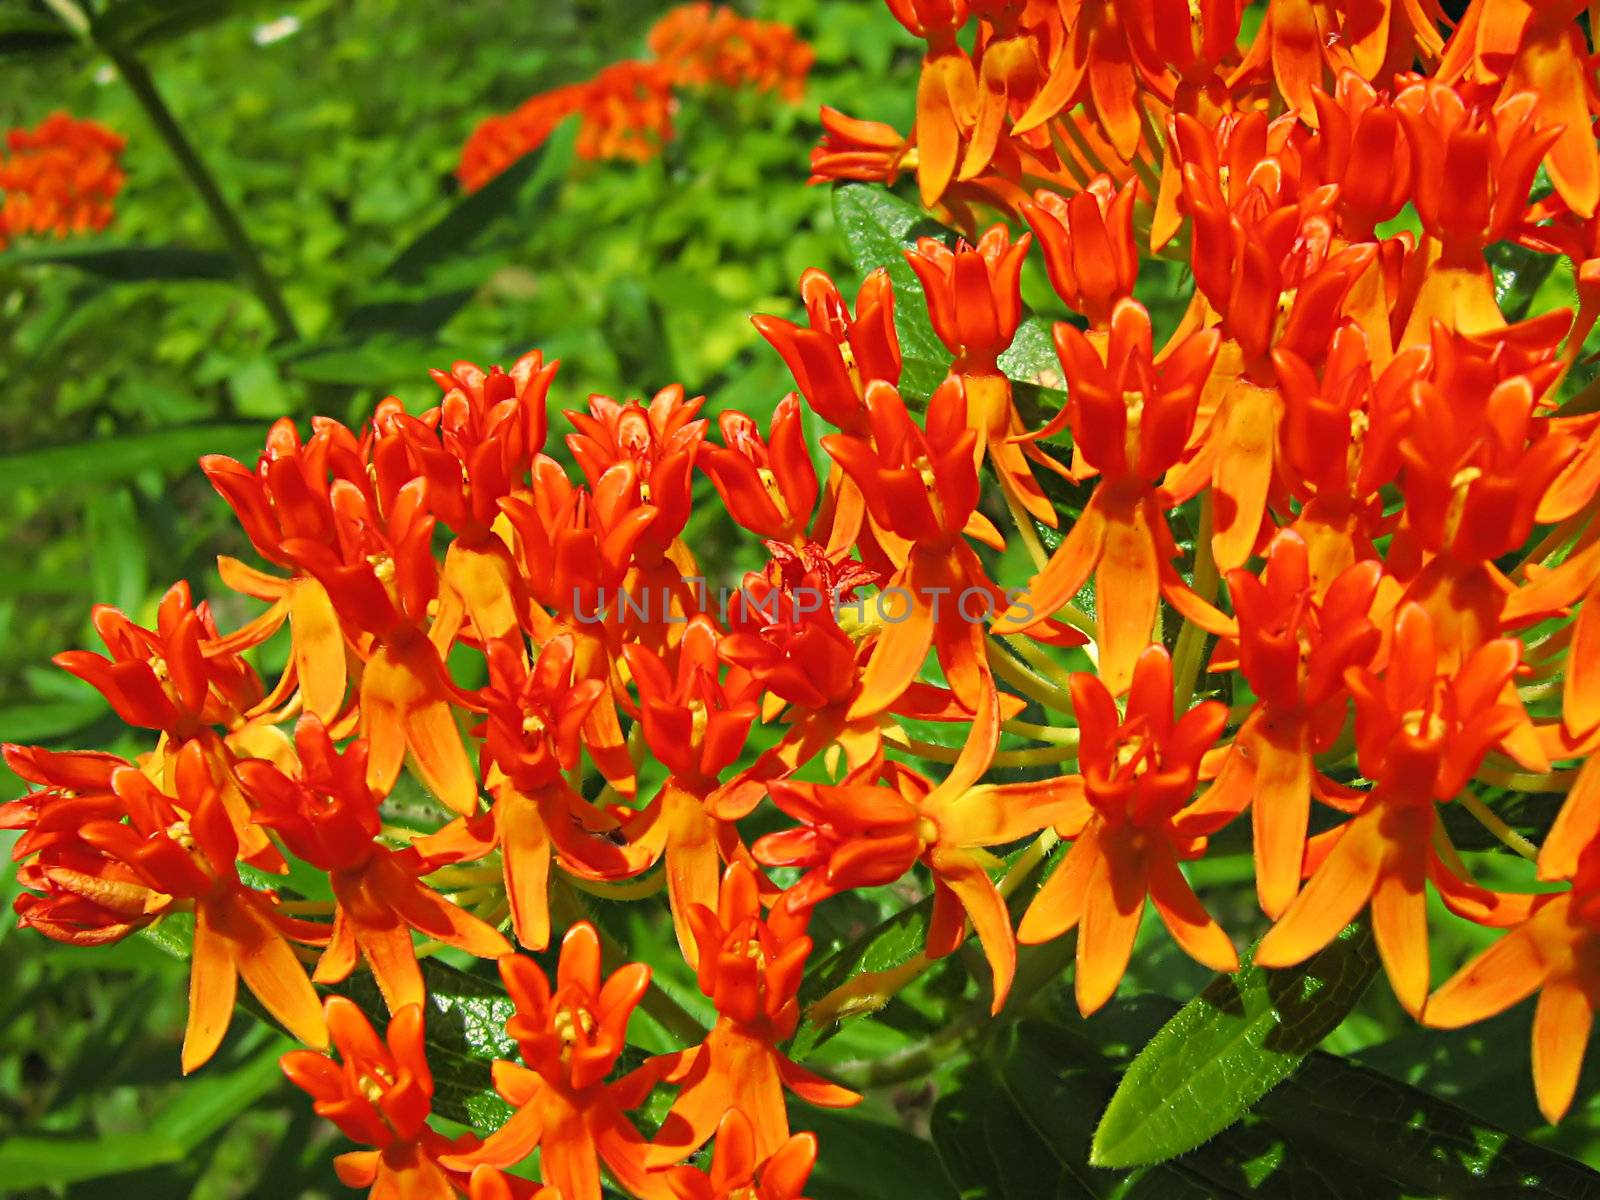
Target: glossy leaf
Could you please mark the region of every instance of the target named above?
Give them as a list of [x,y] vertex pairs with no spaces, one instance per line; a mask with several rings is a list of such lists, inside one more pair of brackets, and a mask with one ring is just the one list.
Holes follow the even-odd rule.
[[1363,923],[1349,927],[1330,945],[1297,968],[1271,971],[1248,965],[1237,974],[1219,977],[1169,1021],[1131,1063],[1094,1136],[1092,1162],[1111,1168],[1162,1162],[1198,1145],[1239,1120],[1263,1096],[1287,1077],[1311,1050],[1344,1019],[1378,971],[1379,961],[1369,928]]

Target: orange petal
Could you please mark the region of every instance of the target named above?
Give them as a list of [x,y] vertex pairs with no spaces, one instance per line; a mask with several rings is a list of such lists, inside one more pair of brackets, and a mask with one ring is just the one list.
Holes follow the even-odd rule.
[[1504,1011],[1533,993],[1543,983],[1549,967],[1533,930],[1526,925],[1512,931],[1463,967],[1428,999],[1421,1018],[1424,1024],[1436,1028],[1453,1029],[1482,1020]]
[[1218,438],[1218,457],[1213,477],[1215,530],[1213,536],[1213,553],[1218,569],[1224,572],[1241,567],[1251,555],[1259,534],[1271,484],[1281,401],[1273,389],[1262,388],[1241,378],[1233,381],[1223,402]]
[[236,995],[237,978],[226,937],[214,927],[209,905],[197,906],[192,949],[188,1016],[182,1052],[182,1072],[187,1075],[210,1059],[218,1047],[230,1024]]
[[307,1045],[321,1049],[329,1044],[322,1003],[289,943],[254,905],[232,899],[227,916],[227,933],[234,941],[234,962],[240,977],[270,1014],[292,1034]]
[[1287,967],[1301,962],[1328,944],[1366,905],[1376,884],[1385,846],[1379,826],[1381,809],[1373,809],[1346,824],[1336,844],[1276,925],[1264,936],[1255,953],[1254,962],[1262,967]]
[[[1425,840],[1395,848],[1378,879],[1371,901],[1373,929],[1379,954],[1397,999],[1410,1015],[1419,1017],[1428,994],[1430,975],[1426,916],[1425,871],[1428,848]],[[1428,818],[1431,825],[1432,812],[1417,814]]]
[[1147,518],[1146,505],[1136,503],[1125,510],[1108,513],[1104,545],[1096,571],[1099,655],[1098,673],[1114,696],[1126,692],[1131,682],[1135,661],[1151,641],[1160,599],[1159,562],[1155,539]]
[[1085,900],[1076,955],[1075,991],[1080,1012],[1087,1017],[1112,997],[1125,971],[1144,910],[1147,893],[1146,863],[1134,853],[1122,852],[1113,844],[1098,856]]
[[1034,897],[1017,929],[1017,940],[1023,944],[1037,944],[1053,940],[1077,926],[1081,920],[1089,887],[1101,854],[1098,842],[1100,824],[1092,818],[1081,834]]
[[960,851],[934,851],[930,864],[937,878],[955,893],[973,926],[993,972],[993,992],[992,1013],[998,1014],[1003,1007],[1015,974],[1017,954],[1015,940],[1006,906],[989,877],[970,854]]
[[422,1005],[427,998],[409,927],[396,920],[385,926],[355,925],[355,938],[370,967],[390,1013],[396,1013],[409,1004]]
[[719,859],[713,823],[698,798],[669,783],[664,818],[667,823],[666,871],[669,900],[678,942],[686,960],[691,967],[699,966],[699,950],[688,918],[691,905],[702,905],[716,912],[718,904],[718,871]]
[[1215,971],[1232,974],[1240,968],[1236,949],[1227,934],[1203,906],[1185,877],[1170,849],[1164,847],[1151,852],[1148,865],[1150,897],[1162,922],[1183,950],[1198,962]]
[[1549,978],[1540,992],[1533,1023],[1532,1064],[1536,1095],[1541,1112],[1550,1123],[1557,1123],[1569,1108],[1574,1095],[1593,1020],[1593,1010],[1581,984],[1570,976]]
[[1600,757],[1587,757],[1584,762],[1541,847],[1537,862],[1539,878],[1543,880],[1570,879],[1576,874],[1580,854],[1600,836]]
[[1032,581],[1028,590],[991,628],[995,634],[1005,635],[1024,631],[1048,619],[1080,590],[1089,577],[1104,550],[1106,539],[1106,521],[1097,489],[1089,503],[1044,568]]
[[1256,761],[1252,816],[1258,897],[1263,913],[1276,921],[1298,894],[1310,810],[1311,764],[1308,729],[1303,721],[1268,716],[1260,723],[1259,734],[1248,743]]
[[494,809],[500,836],[505,880],[515,934],[519,942],[528,949],[543,950],[548,946],[551,932],[548,885],[551,854],[550,840],[537,806],[526,798],[507,789],[497,800]]
[[344,702],[348,674],[343,634],[332,602],[323,586],[314,579],[307,577],[294,580],[288,590],[288,616],[291,629],[296,675],[306,711],[329,724],[336,718]]

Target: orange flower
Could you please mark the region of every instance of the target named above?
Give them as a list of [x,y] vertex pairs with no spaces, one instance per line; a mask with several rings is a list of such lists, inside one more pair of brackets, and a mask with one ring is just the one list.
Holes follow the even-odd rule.
[[742,17],[731,8],[704,2],[678,5],[657,21],[647,39],[652,54],[671,72],[678,86],[702,86],[713,84],[732,89],[749,86],[761,91],[777,92],[790,102],[799,101],[815,53],[791,28],[779,22],[763,21]]
[[627,1023],[649,984],[650,968],[638,962],[621,967],[602,983],[600,942],[594,927],[585,921],[570,928],[563,939],[554,992],[542,971],[528,957],[508,956],[499,961],[500,973],[516,1009],[505,1030],[517,1042],[525,1066],[499,1059],[492,1068],[496,1088],[516,1112],[477,1149],[441,1156],[442,1165],[453,1171],[470,1171],[479,1166],[506,1167],[522,1162],[538,1148],[543,1176],[567,1200],[601,1200],[600,1162],[624,1188],[645,1200],[671,1200],[663,1178],[646,1173],[645,1162],[649,1148],[624,1114],[644,1100],[655,1080],[653,1072],[641,1070],[612,1083],[605,1082],[625,1047]]
[[531,461],[544,450],[548,420],[545,406],[558,363],[546,364],[537,349],[519,357],[508,373],[495,365],[487,373],[472,363],[456,362],[449,373],[431,372],[444,394],[439,406],[414,419],[398,414],[394,419],[417,473],[425,476],[428,510],[456,535],[445,553],[441,580],[461,597],[478,639],[504,638],[516,631],[525,603],[512,555],[495,527],[501,516],[499,501],[527,487]]
[[1260,580],[1240,568],[1228,573],[1228,586],[1240,624],[1235,656],[1222,646],[1210,669],[1239,669],[1259,699],[1241,727],[1216,786],[1221,796],[1234,785],[1247,790],[1252,809],[1257,892],[1263,911],[1271,918],[1280,917],[1299,889],[1311,799],[1319,784],[1313,756],[1330,750],[1344,728],[1347,710],[1344,674],[1351,667],[1368,665],[1378,649],[1382,635],[1368,616],[1382,576],[1381,564],[1372,560],[1348,567],[1317,599],[1305,541],[1287,529],[1272,541]]
[[760,798],[760,788],[741,789],[739,780],[725,785],[720,778],[741,754],[759,710],[746,688],[731,687],[720,679],[718,631],[706,615],[698,615],[686,627],[671,665],[637,642],[624,648],[624,657],[639,692],[639,712],[645,743],[671,774],[647,809],[627,825],[628,840],[666,859],[667,888],[679,945],[693,966],[697,947],[690,918],[695,906],[713,902],[717,887],[719,857],[729,861],[743,848],[733,818],[745,816]]
[[1538,998],[1532,1030],[1532,1069],[1538,1105],[1547,1122],[1557,1123],[1571,1105],[1589,1037],[1600,980],[1600,912],[1595,905],[1600,881],[1600,844],[1590,841],[1570,872],[1571,890],[1560,893],[1505,898],[1522,904],[1525,917],[1495,944],[1468,963],[1427,1000],[1421,1020],[1434,1028],[1455,1028],[1493,1016],[1537,992]]
[[[784,360],[808,406],[822,418],[846,433],[867,433],[866,389],[877,380],[897,387],[903,364],[894,318],[894,292],[887,270],[880,268],[867,274],[857,295],[854,316],[831,278],[814,268],[801,275],[800,288],[808,319],[807,328],[767,314],[752,316],[752,323]],[[862,538],[864,510],[860,489],[835,464],[826,483],[822,507],[814,523],[813,536],[833,553],[845,552]]]
[[56,753],[43,748],[5,745],[4,762],[16,775],[40,788],[0,807],[0,828],[21,831],[10,854],[18,865],[17,882],[29,891],[19,893],[14,903],[20,927],[31,927],[53,940],[75,945],[99,945],[114,942],[151,923],[177,903],[174,897],[143,882],[133,869],[102,853],[81,839],[80,830],[88,821],[120,821],[124,807],[111,785],[115,774],[134,765],[113,755],[95,752]]
[[1023,215],[1039,239],[1053,288],[1068,308],[1085,316],[1093,329],[1108,328],[1116,303],[1132,297],[1138,262],[1133,229],[1133,211],[1137,187],[1131,181],[1118,189],[1108,175],[1098,175],[1080,192],[1069,199],[1049,190],[1038,190],[1032,202],[1023,205]]
[[817,1157],[818,1143],[814,1133],[794,1134],[764,1161],[757,1156],[753,1131],[748,1118],[736,1107],[727,1112],[718,1126],[710,1169],[705,1173],[688,1166],[673,1167],[667,1174],[668,1183],[678,1200],[806,1200],[801,1194]]
[[1407,603],[1396,618],[1389,661],[1381,676],[1361,667],[1345,674],[1356,704],[1358,761],[1373,790],[1353,797],[1353,819],[1313,843],[1308,862],[1310,881],[1260,943],[1254,961],[1262,967],[1285,967],[1301,962],[1329,943],[1369,902],[1378,949],[1396,996],[1412,1015],[1420,1014],[1429,986],[1425,884],[1430,878],[1447,905],[1483,921],[1492,907],[1484,891],[1453,874],[1440,858],[1433,839],[1438,819],[1437,804],[1453,800],[1475,773],[1485,753],[1527,718],[1508,687],[1520,656],[1520,644],[1508,638],[1488,642],[1465,660],[1458,671],[1441,673],[1433,622],[1423,608]]
[[508,114],[494,114],[483,119],[464,144],[456,174],[466,192],[476,191],[516,162],[544,144],[561,122],[579,110],[585,99],[585,88],[580,84],[566,86],[533,96]]
[[[163,595],[154,631],[137,626],[118,610],[102,605],[94,608],[92,621],[110,653],[110,658],[86,650],[58,653],[54,663],[101,691],[121,719],[132,726],[160,730],[166,737],[151,766],[153,778],[170,786],[172,766],[179,749],[192,742],[202,750],[222,784],[221,798],[248,861],[265,870],[282,871],[284,861],[252,821],[249,807],[232,780],[236,751],[283,758],[287,748],[281,735],[273,727],[279,718],[267,711],[283,696],[264,697],[260,678],[243,658],[221,647],[208,604],[194,605],[187,582],[178,582]],[[222,726],[231,731],[223,738],[212,726]]]
[[1591,58],[1579,19],[1585,8],[1584,0],[1482,0],[1468,5],[1440,63],[1435,78],[1468,94],[1486,90],[1497,103],[1521,92],[1536,95],[1544,127],[1562,127],[1544,158],[1551,182],[1568,207],[1581,216],[1593,215],[1600,200],[1600,159],[1593,132],[1593,112],[1599,99],[1593,76]]
[[348,977],[361,957],[366,960],[391,1012],[423,1003],[426,994],[412,939],[412,929],[479,957],[494,958],[511,952],[511,946],[491,926],[438,895],[419,878],[440,865],[421,856],[415,847],[391,851],[376,841],[381,829],[379,800],[367,783],[367,746],[358,739],[341,755],[316,717],[307,715],[296,727],[300,777],[292,778],[260,759],[243,762],[238,769],[243,787],[258,807],[257,821],[277,831],[295,857],[328,874],[337,903],[331,939],[314,973],[315,982],[334,985]]
[[561,632],[544,645],[531,672],[523,655],[500,642],[488,647],[491,684],[481,694],[488,714],[482,750],[494,806],[484,817],[463,819],[416,843],[425,856],[445,854],[478,860],[498,846],[517,941],[531,949],[544,950],[550,937],[548,882],[553,853],[567,872],[596,880],[624,878],[642,872],[654,860],[648,851],[621,844],[619,821],[575,793],[564,775],[579,765],[581,733],[606,691],[599,679],[573,680],[576,640]]
[[586,159],[623,159],[643,163],[656,156],[675,135],[673,120],[676,101],[672,93],[673,76],[669,68],[657,63],[641,61],[622,61],[603,68],[592,80],[581,86],[579,110],[581,121],[576,147],[579,157]]
[[885,767],[883,785],[874,784],[875,771],[838,786],[785,782],[769,785],[776,807],[803,823],[800,828],[762,837],[753,848],[754,856],[765,865],[807,868],[808,872],[787,894],[783,903],[801,910],[847,890],[893,884],[919,861],[930,870],[934,883],[934,909],[927,936],[926,956],[938,959],[960,948],[969,918],[993,970],[993,1012],[1003,1008],[1015,971],[1015,944],[1005,903],[973,850],[1015,842],[1063,818],[1071,802],[1035,785],[974,786],[987,764],[966,759],[939,785],[896,763]]
[[1199,902],[1178,864],[1204,854],[1208,836],[1237,816],[1246,797],[1195,796],[1202,756],[1213,746],[1227,719],[1226,705],[1207,700],[1174,720],[1171,660],[1163,647],[1151,645],[1138,658],[1124,715],[1119,717],[1111,691],[1091,674],[1074,674],[1070,685],[1080,731],[1080,775],[1036,785],[1068,808],[1055,827],[1074,843],[1030,904],[1016,933],[1022,944],[1046,942],[1078,927],[1075,987],[1079,1010],[1088,1016],[1111,998],[1125,971],[1148,896],[1166,928],[1186,953],[1214,971],[1237,971],[1238,957],[1228,936]]
[[743,527],[759,535],[800,546],[807,544],[807,528],[816,508],[820,488],[804,435],[799,399],[792,393],[777,405],[772,418],[770,440],[764,440],[754,419],[730,409],[718,417],[726,448],[707,443],[702,450],[701,465],[723,499],[730,516]]
[[646,1069],[659,1079],[682,1087],[650,1149],[652,1166],[677,1164],[709,1140],[726,1113],[736,1108],[751,1126],[754,1158],[761,1161],[778,1153],[791,1136],[783,1095],[786,1088],[813,1105],[844,1108],[859,1103],[859,1095],[830,1083],[783,1056],[776,1046],[794,1034],[800,1016],[796,995],[812,942],[804,933],[807,916],[779,903],[763,920],[756,875],[742,863],[732,863],[723,876],[717,909],[696,903],[688,914],[698,952],[699,987],[716,1004],[719,1020],[702,1045],[653,1060]]
[[103,125],[58,111],[47,116],[35,129],[14,128],[6,132],[5,147],[8,153],[0,159],[0,248],[8,235],[53,233],[56,237],[102,231],[114,217],[112,202],[123,186],[124,176],[119,163],[125,140]]
[[1024,426],[1014,404],[1010,381],[1001,371],[996,360],[1011,345],[1021,318],[1020,272],[1032,240],[1030,234],[1013,243],[1005,226],[995,225],[984,234],[975,247],[961,240],[954,251],[935,239],[922,238],[905,254],[925,290],[934,331],[954,357],[949,373],[961,377],[967,402],[967,424],[978,433],[975,456],[988,456],[1003,488],[1036,519],[1054,528],[1056,512],[1032,476],[1029,459],[1065,476],[1068,471],[1031,441],[1020,441]]
[[824,104],[819,116],[824,130],[821,142],[811,150],[809,183],[850,180],[880,182],[892,185],[904,170],[915,167],[918,157],[909,139],[887,124],[855,118]]
[[930,206],[937,202],[956,173],[962,141],[975,124],[978,98],[976,70],[971,58],[957,41],[957,35],[968,19],[967,0],[887,0],[892,14],[914,35],[928,42],[918,87],[915,135],[918,148],[917,174],[923,204]]
[[[822,444],[861,490],[872,518],[897,568],[879,596],[883,622],[850,716],[869,716],[891,708],[915,680],[932,646],[951,690],[970,713],[984,705],[992,716],[994,687],[986,660],[984,618],[1002,597],[962,534],[969,533],[990,545],[1002,545],[991,523],[976,510],[980,486],[974,454],[977,433],[968,425],[961,376],[950,376],[929,401],[926,433],[912,421],[897,390],[879,381],[868,386],[867,403],[873,430],[872,442],[851,434],[824,436]],[[900,616],[888,610],[890,594],[898,596]],[[987,726],[977,737],[990,737]]]
[[192,742],[179,753],[175,770],[176,796],[168,796],[137,771],[125,767],[111,775],[111,787],[128,815],[128,823],[106,816],[84,822],[78,832],[85,843],[129,869],[138,882],[153,891],[191,903],[195,914],[188,1021],[181,1058],[185,1074],[211,1058],[232,1020],[237,982],[240,976],[264,1007],[301,1041],[318,1048],[326,1047],[327,1035],[320,1003],[288,940],[321,944],[328,931],[287,917],[275,909],[275,895],[245,886],[238,877],[235,861],[239,846],[201,747]]
[[269,561],[294,572],[289,580],[273,577],[230,558],[218,559],[223,581],[236,591],[271,603],[264,613],[223,640],[229,648],[242,649],[268,639],[287,618],[292,634],[290,669],[305,709],[327,722],[334,722],[343,707],[348,675],[345,636],[326,588],[302,566],[288,548],[291,541],[318,540],[335,550],[336,534],[329,475],[357,486],[368,486],[365,453],[349,429],[326,418],[315,422],[312,437],[303,443],[293,422],[285,417],[272,425],[254,471],[223,455],[202,456],[200,464],[213,486],[233,510],[255,550]]
[[1486,245],[1506,238],[1524,218],[1530,187],[1541,160],[1560,135],[1559,129],[1542,123],[1539,97],[1528,92],[1510,96],[1491,109],[1470,107],[1459,93],[1435,80],[1408,86],[1394,101],[1413,153],[1412,200],[1430,243],[1426,251],[1436,257],[1413,304],[1400,341],[1402,345],[1424,344],[1436,319],[1448,329],[1476,335],[1506,325],[1496,300],[1493,276],[1482,255]]
[[440,1166],[441,1156],[468,1152],[480,1143],[471,1132],[449,1140],[429,1126],[434,1083],[425,1052],[423,1010],[414,1003],[395,1012],[381,1041],[356,1003],[337,995],[326,1000],[326,1021],[339,1060],[301,1049],[282,1056],[281,1067],[288,1080],[313,1098],[316,1113],[335,1124],[347,1137],[372,1149],[343,1153],[334,1159],[335,1172],[347,1187],[370,1188],[372,1200],[451,1200],[467,1187],[463,1175]]
[[1149,317],[1142,305],[1130,298],[1116,305],[1103,355],[1079,330],[1063,323],[1055,328],[1056,347],[1068,382],[1069,403],[1036,436],[1045,436],[1068,423],[1085,464],[1104,476],[1076,523],[1018,604],[992,628],[1001,635],[1031,629],[1071,599],[1094,572],[1097,587],[1099,670],[1116,695],[1128,689],[1135,658],[1150,641],[1162,594],[1184,615],[1213,633],[1231,632],[1232,623],[1190,591],[1169,561],[1177,554],[1163,513],[1169,502],[1157,482],[1180,459],[1192,428],[1200,393],[1216,356],[1218,340],[1214,331],[1190,334],[1168,352],[1159,366],[1154,361]]

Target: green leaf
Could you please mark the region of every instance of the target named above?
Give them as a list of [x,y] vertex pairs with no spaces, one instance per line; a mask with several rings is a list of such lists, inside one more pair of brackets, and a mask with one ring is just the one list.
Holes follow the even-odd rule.
[[1302,1059],[1344,1019],[1378,971],[1378,959],[1369,928],[1363,923],[1352,926],[1300,967],[1276,971],[1250,966],[1231,976],[1220,976],[1161,1029],[1128,1068],[1096,1131],[1090,1160],[1099,1166],[1122,1167],[1162,1162],[1199,1145],[1236,1122],[1262,1097],[1293,1072]]
[[80,39],[55,18],[25,13],[0,13],[0,60],[38,57],[67,51],[81,44]]
[[1509,1135],[1426,1093],[1335,1056],[1315,1052],[1251,1114],[1207,1143],[1165,1162],[1122,1170],[1091,1165],[1092,1116],[1117,1085],[1117,1072],[1134,1047],[1148,1040],[1174,1011],[1171,1002],[1153,996],[1112,1004],[1087,1021],[1062,997],[1060,1022],[1028,1018],[984,1044],[935,1106],[931,1121],[932,1138],[947,1172],[966,1198],[1094,1197],[1103,1200],[1213,1200],[1230,1197],[1354,1200],[1418,1198],[1585,1197],[1596,1195],[1600,1176],[1575,1162]]
[[903,253],[923,236],[949,241],[953,233],[927,215],[924,211],[880,186],[867,184],[842,184],[834,190],[835,219],[843,232],[853,263],[863,276],[875,269],[886,267],[895,291],[896,327],[903,357],[936,369],[940,378],[951,356],[934,333],[922,288]]
[[266,0],[114,0],[93,22],[94,37],[99,41],[125,49],[137,49],[182,37],[217,22],[266,10],[269,6]]
[[156,432],[120,435],[38,448],[0,456],[0,495],[27,487],[78,489],[87,484],[102,484],[124,480],[151,470],[173,473],[194,469],[201,456],[210,453],[252,456],[261,445],[265,430],[256,424],[230,423],[170,427]]
[[287,1044],[281,1039],[269,1038],[265,1049],[257,1049],[243,1064],[230,1069],[221,1063],[212,1063],[208,1070],[187,1081],[171,1104],[148,1115],[147,1128],[138,1133],[107,1133],[96,1136],[15,1136],[0,1140],[0,1176],[9,1192],[64,1185],[186,1161],[196,1148],[282,1082],[278,1059]]
[[66,247],[17,247],[0,254],[0,267],[65,266],[115,282],[138,282],[192,280],[227,280],[236,274],[236,263],[227,253],[176,246],[91,244]]
[[438,265],[463,252],[490,226],[506,216],[525,211],[536,204],[548,189],[565,176],[571,164],[576,130],[571,124],[556,132],[540,149],[520,160],[480,189],[459,199],[433,224],[400,251],[380,278],[408,283],[424,279]]
[[[843,232],[854,265],[863,276],[877,268],[887,268],[895,293],[896,325],[903,360],[902,391],[910,402],[925,402],[947,373],[951,355],[933,331],[922,286],[904,255],[922,236],[950,242],[957,234],[933,220],[923,210],[878,185],[843,184],[834,191],[835,219]],[[1066,401],[1049,324],[1036,316],[1024,319],[1011,346],[999,359],[1000,368],[1016,385],[1018,402],[1031,409],[1024,415],[1053,414]]]

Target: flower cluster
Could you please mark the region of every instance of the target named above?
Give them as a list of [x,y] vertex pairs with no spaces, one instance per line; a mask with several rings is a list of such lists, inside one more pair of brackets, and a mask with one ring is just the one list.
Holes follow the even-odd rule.
[[651,58],[613,63],[588,81],[563,86],[533,96],[511,112],[486,117],[465,143],[457,174],[464,187],[473,191],[543,144],[566,117],[581,115],[577,151],[581,158],[647,161],[675,136],[673,118],[678,91],[711,87],[774,93],[791,103],[799,101],[814,53],[787,25],[743,17],[730,8],[704,1],[676,6],[658,21],[647,37]]
[[[0,826],[19,830],[20,922],[64,942],[107,943],[177,911],[194,914],[187,1070],[204,1063],[224,1036],[239,981],[306,1046],[285,1069],[365,1151],[341,1159],[343,1177],[380,1195],[534,1195],[513,1169],[538,1150],[545,1182],[567,1200],[598,1198],[602,1172],[639,1197],[798,1196],[818,1147],[790,1130],[785,1097],[831,1106],[857,1097],[790,1058],[815,911],[856,889],[909,884],[931,897],[922,968],[977,938],[993,1013],[1013,992],[1019,948],[1076,932],[1074,989],[1086,1015],[1117,992],[1146,908],[1200,964],[1233,971],[1238,953],[1184,872],[1233,821],[1250,823],[1266,968],[1304,962],[1365,911],[1397,1000],[1426,1025],[1461,1026],[1539,992],[1532,1061],[1539,1104],[1553,1121],[1571,1104],[1600,979],[1600,455],[1600,405],[1558,401],[1600,306],[1590,55],[1572,8],[1475,3],[1447,41],[1427,4],[1387,6],[1346,29],[1343,5],[1273,0],[1255,42],[1239,51],[1237,5],[888,0],[895,15],[929,41],[914,144],[832,115],[818,172],[857,177],[915,167],[925,196],[965,225],[983,208],[1027,223],[905,249],[947,361],[929,396],[904,379],[893,286],[880,268],[850,298],[817,270],[800,279],[805,320],[754,319],[796,381],[765,424],[668,386],[644,402],[592,396],[555,447],[547,425],[556,367],[532,351],[506,370],[456,363],[420,417],[385,399],[365,425],[277,423],[254,465],[212,456],[201,463],[267,567],[222,559],[222,581],[265,607],[230,631],[178,583],[146,627],[108,607],[93,616],[106,650],[58,656],[155,744],[139,759],[9,746],[7,763],[36,789],[0,810]],[[418,935],[500,964],[521,1061],[497,1063],[494,1082],[516,1115],[485,1140],[448,1141],[430,1126]],[[642,963],[602,971],[598,932],[569,922],[554,983],[513,945],[545,951],[573,889],[626,899],[663,887],[679,948],[718,1017],[694,1045],[621,1069],[630,1016],[652,984]],[[1035,245],[1055,293],[1077,317],[1053,330],[1065,395],[1057,411],[1030,422],[1001,364],[1024,322],[1020,274]],[[1505,313],[1485,251],[1503,241],[1571,265],[1578,309]],[[1471,877],[1441,815],[1453,803],[1536,864],[1540,894],[1495,892]],[[714,602],[687,530],[718,507],[763,547],[732,602]],[[1509,932],[1434,991],[1427,922],[1429,889],[1458,918]],[[1163,334],[1136,295],[1141,258],[1157,251],[1188,266],[1195,286],[1187,311]],[[1486,788],[1567,795],[1541,847],[1508,828],[1479,794]],[[384,1042],[346,1001],[318,997],[366,963],[392,1016]],[[434,822],[398,824],[394,791],[407,770],[433,799]],[[1034,558],[1029,580],[999,578],[1008,535]],[[716,19],[687,16],[662,41],[691,48]],[[907,722],[954,725],[956,750],[917,740]],[[659,1130],[633,1115],[657,1087],[672,1093]],[[289,895],[289,865],[328,882],[324,896]],[[263,679],[256,664],[287,626],[286,665]],[[715,1137],[709,1175],[687,1160]],[[1065,841],[1041,886],[1029,871]],[[1029,845],[1000,878],[998,854]],[[1073,603],[1092,580],[1094,616]]]
[[54,112],[32,129],[17,128],[6,131],[4,155],[0,155],[0,249],[15,236],[52,234],[58,238],[103,230],[115,215],[112,204],[125,179],[119,162],[125,139],[104,126],[89,120],[78,120],[64,112]]

